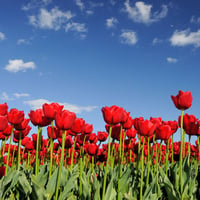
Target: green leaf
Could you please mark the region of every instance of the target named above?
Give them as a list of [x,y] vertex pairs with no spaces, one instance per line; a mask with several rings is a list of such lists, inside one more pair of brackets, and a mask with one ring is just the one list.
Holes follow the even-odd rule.
[[24,193],[26,197],[29,196],[32,191],[32,189],[29,182],[28,181],[24,173],[20,173],[19,180],[19,186],[20,190]]
[[116,194],[117,194],[113,186],[113,181],[112,178],[107,188],[105,195],[105,200],[115,200],[116,198]]
[[131,169],[129,168],[127,168],[125,172],[123,174],[119,181],[120,187],[120,191],[119,191],[122,195],[127,192],[128,192],[129,186],[129,180],[131,176],[130,173],[131,173]]

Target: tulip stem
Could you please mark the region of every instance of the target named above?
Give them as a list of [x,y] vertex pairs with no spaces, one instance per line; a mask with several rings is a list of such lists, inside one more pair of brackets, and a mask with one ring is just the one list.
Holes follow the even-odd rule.
[[105,171],[104,178],[103,187],[102,200],[104,200],[105,192],[106,182],[107,178],[107,174],[108,168],[110,157],[110,144],[112,129],[112,124],[111,124],[109,129],[109,133],[108,146],[108,153],[107,158]]
[[167,171],[168,163],[169,149],[169,139],[167,139],[167,143],[166,156],[166,177],[167,175]]
[[41,141],[42,127],[39,127],[38,125],[37,143],[36,146],[36,153],[35,168],[35,175],[37,175],[39,171],[40,157],[40,151],[41,145]]
[[148,138],[148,162],[147,175],[146,183],[146,187],[148,187],[149,181],[150,167],[150,156],[149,143],[149,135]]
[[61,154],[61,158],[59,166],[59,169],[57,177],[56,186],[56,193],[55,200],[59,199],[58,198],[58,194],[60,183],[61,170],[62,170],[64,158],[64,154],[65,142],[66,130],[63,130],[62,133],[62,145]]
[[52,167],[53,153],[53,119],[51,122],[51,130],[50,145],[50,162],[49,175],[49,179],[50,179],[52,171]]
[[172,166],[173,168],[174,160],[174,151],[173,146],[174,148],[173,139],[173,134],[172,137]]
[[11,134],[10,137],[9,141],[8,154],[7,158],[6,167],[5,176],[7,174],[8,166],[10,155],[10,150],[11,142],[13,135],[14,126],[12,126]]
[[17,170],[19,170],[20,161],[20,157],[21,143],[21,137],[22,131],[20,131],[20,135],[18,141],[18,151],[17,164]]
[[188,149],[188,167],[190,164],[190,145],[191,135],[189,135]]
[[75,148],[76,144],[77,134],[75,134],[74,138],[74,142],[72,151],[71,160],[71,165],[70,168],[72,172],[73,164],[73,160]]
[[143,139],[142,152],[141,165],[142,165],[141,168],[141,172],[140,187],[140,200],[142,200],[143,196],[143,172],[144,168],[143,170],[144,166],[144,151],[145,137]]

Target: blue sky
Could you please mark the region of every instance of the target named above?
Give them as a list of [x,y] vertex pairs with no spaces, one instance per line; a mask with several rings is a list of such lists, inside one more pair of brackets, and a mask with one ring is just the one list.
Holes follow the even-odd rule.
[[[199,77],[200,71],[199,65],[200,61],[200,2],[196,0],[189,1],[185,0],[181,1],[176,0],[172,1],[157,0],[153,1],[111,0],[102,1],[82,0],[61,1],[49,0],[37,0],[23,1],[0,0],[0,102],[7,102],[10,108],[15,107],[28,113],[32,109],[38,108],[45,102],[54,102],[63,103],[66,109],[76,112],[78,117],[84,118],[87,123],[93,123],[95,132],[104,130],[104,123],[101,111],[102,106],[118,105],[130,112],[133,118],[141,116],[145,118],[161,116],[165,120],[176,120],[180,112],[174,107],[170,95],[178,95],[178,90],[191,91],[193,96],[193,106],[185,112],[200,118],[200,81]],[[176,139],[179,140],[179,134],[176,132]]]

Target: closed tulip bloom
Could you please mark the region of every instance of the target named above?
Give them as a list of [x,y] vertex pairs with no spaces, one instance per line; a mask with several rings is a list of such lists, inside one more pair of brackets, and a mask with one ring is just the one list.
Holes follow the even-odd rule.
[[108,136],[108,133],[104,132],[98,131],[97,135],[98,134],[97,136],[99,141],[102,142],[106,141]]
[[2,132],[5,136],[10,136],[12,131],[12,125],[8,124],[7,128]]
[[98,146],[97,145],[93,143],[89,143],[87,146],[87,153],[92,156],[96,155],[98,151]]
[[6,167],[5,166],[1,166],[0,169],[0,178],[1,178],[5,175]]
[[19,111],[18,109],[14,108],[12,109],[8,112],[8,120],[11,124],[16,125],[22,123],[22,122],[24,119],[24,111]]
[[139,123],[140,121],[144,121],[144,118],[142,117],[138,117],[140,118],[135,118],[133,122],[134,128],[137,130],[139,130]]
[[131,129],[127,129],[126,134],[128,138],[135,138],[137,133],[137,130],[133,128],[129,128]]
[[0,114],[0,131],[3,131],[7,128],[8,124],[8,120],[7,116],[1,116]]
[[42,127],[45,126],[49,125],[51,123],[51,119],[48,118],[44,116],[43,110],[41,109],[36,109],[35,111],[31,110],[29,114],[29,117],[33,125]]
[[84,128],[85,122],[82,118],[76,118],[74,121],[74,122],[71,128],[72,132],[77,133],[81,133],[82,132]]
[[[71,136],[69,135],[68,134],[65,138],[65,148],[68,149],[72,147],[74,143]],[[58,138],[59,145],[62,146],[62,138]]]
[[108,106],[102,108],[103,117],[105,122],[108,124],[117,124],[122,122],[123,121],[124,113],[124,109],[118,106],[114,105],[110,107],[106,107]]
[[21,139],[22,139],[29,134],[29,133],[32,128],[28,125],[26,128],[26,129],[20,131],[18,130],[14,130],[14,138],[17,140],[19,140],[20,134],[21,131]]
[[21,142],[21,145],[24,146],[25,146],[26,143],[32,139],[29,137],[24,137]]
[[5,104],[0,104],[0,115],[4,115],[3,116],[7,115],[8,111],[8,107],[7,103],[3,103]]
[[14,125],[14,128],[17,130],[25,130],[30,120],[31,119],[25,119],[19,124]]
[[157,128],[155,132],[156,133],[155,136],[156,134],[156,139],[167,140],[170,138],[171,134],[171,127],[169,125],[165,125],[163,124],[158,127]]
[[130,129],[133,125],[134,121],[131,116],[128,116],[128,117],[125,123],[122,124],[124,129]]
[[178,127],[178,123],[175,119],[174,121],[163,121],[163,124],[168,125],[171,127],[171,136],[173,134],[177,131]]
[[91,133],[89,136],[89,141],[92,143],[96,143],[98,140],[97,135],[95,133]]
[[47,103],[43,104],[43,110],[44,114],[46,117],[51,119],[51,120],[55,119],[55,117],[56,113],[60,113],[62,110],[64,106],[62,105],[57,104],[59,103],[52,103],[48,104]]
[[157,126],[156,122],[155,124],[153,123],[149,120],[145,120],[143,121],[139,121],[138,124],[138,134],[139,134],[143,136],[148,136],[148,137],[152,135],[153,135],[154,132]]
[[86,134],[88,134],[92,133],[93,129],[93,125],[91,124],[86,123],[84,126],[84,128],[83,132]]
[[178,95],[177,96],[173,96],[173,94],[171,97],[174,104],[177,109],[181,110],[185,110],[191,107],[192,103],[192,98],[193,100],[191,92],[189,91],[184,92],[180,90]]
[[35,149],[34,142],[32,140],[28,140],[30,141],[27,141],[26,145],[25,143],[25,148],[30,151],[30,150],[34,150]]
[[58,128],[62,130],[67,130],[71,128],[73,124],[75,119],[76,119],[76,114],[73,112],[71,112],[67,110],[65,110],[61,111],[62,112],[56,114],[55,121],[55,123],[57,127]]

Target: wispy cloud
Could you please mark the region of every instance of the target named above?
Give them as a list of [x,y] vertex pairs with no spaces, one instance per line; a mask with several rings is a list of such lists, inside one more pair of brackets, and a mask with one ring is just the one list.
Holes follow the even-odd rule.
[[9,60],[9,62],[5,67],[4,69],[10,72],[16,73],[17,72],[21,71],[25,72],[28,69],[35,69],[35,67],[36,67],[34,62],[30,61],[31,62],[25,62],[21,59],[15,59],[13,60]]
[[13,95],[17,98],[25,97],[29,97],[30,95],[27,93],[14,93]]
[[7,101],[12,100],[14,99],[10,97],[9,96],[6,92],[2,92],[1,96],[1,100]]
[[0,40],[5,40],[6,38],[5,34],[2,32],[0,32]]
[[198,17],[192,16],[190,20],[190,22],[196,24],[200,24],[200,17]]
[[153,45],[159,44],[163,42],[163,40],[162,39],[154,38],[152,42]]
[[[60,105],[64,105],[64,109],[71,110],[69,111],[77,113],[86,112],[90,112],[98,107],[96,106],[80,106],[72,104],[66,103],[59,103]],[[37,100],[24,101],[24,105],[25,104],[29,105],[32,109],[35,109],[42,108],[42,105],[45,103],[51,103],[51,102],[45,99],[35,99]]]
[[118,21],[115,17],[111,17],[111,18],[106,19],[106,24],[107,28],[112,28],[116,26],[118,22]]
[[25,5],[22,6],[22,10],[26,11],[30,11],[29,10],[37,8],[46,6],[51,3],[52,3],[52,0],[29,0],[29,2]]
[[19,39],[17,42],[18,45],[24,44],[28,44],[27,45],[31,43],[27,40],[25,39]]
[[120,42],[123,44],[131,45],[135,45],[136,44],[138,40],[135,32],[131,30],[122,30],[122,32],[120,36]]
[[178,59],[177,58],[167,57],[167,62],[170,63],[177,63],[178,61]]
[[43,29],[48,29],[59,30],[61,27],[63,25],[70,19],[75,15],[70,11],[63,11],[59,10],[56,6],[49,11],[47,9],[43,8],[41,8],[38,15],[33,15],[29,16],[29,23],[35,27],[37,27]]
[[135,22],[147,24],[151,24],[151,23],[159,21],[163,18],[167,16],[168,11],[168,7],[166,5],[162,5],[161,12],[157,11],[153,13],[152,14],[152,10],[151,12],[153,6],[150,4],[145,4],[144,2],[140,1],[136,2],[135,5],[136,6],[131,6],[129,0],[126,0],[124,4],[125,6],[125,12],[129,15],[127,16]]
[[75,4],[81,9],[79,10],[84,10],[85,6],[83,2],[80,0],[74,0]]
[[196,32],[192,32],[188,29],[186,30],[181,31],[175,30],[175,31],[169,40],[170,40],[172,46],[180,46],[184,47],[182,46],[192,45],[196,47],[200,47],[200,29]]

